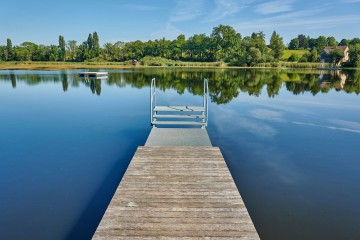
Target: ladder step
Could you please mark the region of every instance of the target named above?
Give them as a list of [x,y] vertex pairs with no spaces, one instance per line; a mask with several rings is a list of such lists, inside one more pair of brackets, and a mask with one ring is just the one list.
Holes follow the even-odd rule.
[[199,119],[203,119],[206,117],[203,115],[175,115],[176,114],[172,115],[158,114],[154,114],[153,117],[156,118],[184,118]]
[[155,108],[154,106],[154,111],[189,111],[204,112],[205,110],[205,108],[201,106],[156,106]]
[[196,125],[201,126],[207,124],[204,122],[186,121],[153,121],[152,124],[155,125]]

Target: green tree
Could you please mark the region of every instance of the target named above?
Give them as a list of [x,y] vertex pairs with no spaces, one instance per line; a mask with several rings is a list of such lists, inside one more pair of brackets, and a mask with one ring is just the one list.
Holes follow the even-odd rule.
[[189,38],[187,42],[187,48],[186,46],[188,58],[191,61],[210,61],[212,60],[210,56],[211,55],[209,51],[210,47],[210,38],[204,34],[195,34]]
[[324,36],[319,36],[317,39],[316,44],[316,48],[317,52],[322,52],[323,50],[327,45],[327,38]]
[[299,61],[300,58],[298,54],[294,53],[292,53],[288,59],[289,62],[295,62]]
[[186,42],[186,40],[185,35],[182,34],[178,36],[177,39],[172,41],[170,45],[171,57],[172,59],[177,60],[181,60],[185,58]]
[[295,38],[291,40],[288,47],[289,50],[295,50],[299,49],[299,39],[297,38]]
[[344,52],[341,49],[337,48],[333,50],[329,53],[329,57],[331,61],[337,65],[344,56]]
[[0,61],[7,61],[8,55],[7,57],[7,53],[6,46],[0,46]]
[[349,41],[349,45],[355,45],[360,44],[360,38],[354,38]]
[[93,44],[91,49],[90,49],[92,52],[92,56],[95,57],[99,57],[100,53],[99,37],[98,36],[97,32],[94,32],[92,36]]
[[309,38],[308,40],[308,44],[310,49],[316,48],[317,43],[317,39],[313,38]]
[[235,51],[239,48],[241,41],[241,35],[235,31],[235,29],[230,26],[224,25],[220,25],[218,26],[213,28],[213,30],[210,36],[211,40],[211,45],[215,61],[229,61],[231,55],[232,55],[233,51]]
[[94,57],[93,55],[94,43],[93,35],[91,34],[89,34],[86,42],[87,44],[87,53],[88,53],[86,57],[87,57],[87,58],[83,60],[87,60],[90,59]]
[[8,38],[7,41],[6,49],[7,51],[7,60],[10,61],[15,60],[13,59],[14,57],[14,52],[11,39]]
[[341,46],[348,46],[349,44],[349,40],[345,39],[342,39],[338,45]]
[[50,45],[49,54],[49,61],[57,61],[59,59],[59,55],[58,46],[52,45]]
[[82,62],[91,58],[90,56],[90,52],[88,47],[89,45],[88,41],[84,41],[81,45],[80,44],[76,51],[76,61]]
[[65,42],[64,37],[60,35],[59,38],[59,46],[58,44],[59,50],[59,54],[58,54],[60,62],[61,61],[65,61],[66,52],[65,47],[66,46]]
[[350,46],[349,53],[349,59],[352,64],[356,67],[360,67],[360,43],[352,46]]
[[38,45],[34,52],[33,52],[32,56],[32,60],[35,61],[49,61],[49,54],[50,48],[47,46],[42,45]]
[[297,35],[299,36],[297,37],[299,41],[299,48],[302,49],[307,49],[308,47],[308,38],[303,34],[299,34],[301,35]]
[[327,38],[327,46],[337,46],[338,44],[338,43],[335,38],[336,37],[331,36]]
[[77,57],[76,53],[77,53],[78,46],[77,45],[77,41],[75,40],[69,40],[68,42],[67,40],[66,49],[66,59],[71,61],[75,61]]
[[274,31],[272,34],[270,41],[270,47],[272,50],[272,54],[276,60],[278,60],[282,57],[285,47],[283,41],[283,39]]

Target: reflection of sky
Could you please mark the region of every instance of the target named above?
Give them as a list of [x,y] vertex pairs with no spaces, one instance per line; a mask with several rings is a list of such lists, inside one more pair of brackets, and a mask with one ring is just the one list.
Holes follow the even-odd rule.
[[[356,146],[360,139],[360,114],[359,95],[331,91],[326,94],[320,94],[313,96],[307,93],[295,96],[282,87],[278,96],[269,99],[265,94],[256,97],[241,94],[229,104],[219,106],[214,104],[210,106],[210,118],[209,133],[214,144],[219,145],[223,152],[234,178],[258,228],[276,239],[305,239],[334,239],[351,226],[354,230],[360,223],[358,217],[360,211],[357,205],[360,200],[359,174],[360,170],[359,155],[360,151]],[[313,229],[311,222],[317,222],[317,228]],[[350,236],[356,236],[357,232],[352,229]],[[287,230],[282,230],[285,225]]]
[[[309,93],[294,95],[283,87],[275,98],[268,98],[266,92],[257,97],[242,93],[228,104],[220,105],[210,103],[208,132],[214,145],[219,146],[256,225],[270,239],[287,239],[295,234],[298,239],[332,239],[327,234],[346,232],[349,228],[358,229],[360,211],[357,205],[360,200],[360,176],[359,149],[355,146],[359,142],[360,122],[359,96],[335,91],[314,96]],[[32,224],[54,231],[47,236],[64,236],[80,217],[94,216],[99,202],[91,200],[104,185],[112,189],[103,178],[118,176],[118,172],[108,173],[116,166],[123,170],[138,145],[143,145],[149,131],[149,87],[133,88],[129,85],[122,88],[102,83],[101,95],[92,94],[91,90],[82,83],[77,87],[69,86],[67,92],[63,92],[61,81],[41,83],[31,86],[19,80],[14,90],[9,82],[0,81],[0,133],[0,146],[6,146],[0,152],[0,189],[2,193],[0,201],[0,227],[12,225],[5,216],[13,216],[12,221],[25,217],[15,227],[26,225],[30,213]],[[181,96],[173,88],[165,91],[157,90],[158,104],[185,105],[201,105],[202,97],[193,95],[187,91]],[[53,72],[45,71],[43,77],[54,79]],[[55,221],[48,221],[45,216],[56,216]],[[19,74],[28,74],[27,70]],[[316,229],[312,229],[315,221]],[[306,231],[311,235],[305,236]]]

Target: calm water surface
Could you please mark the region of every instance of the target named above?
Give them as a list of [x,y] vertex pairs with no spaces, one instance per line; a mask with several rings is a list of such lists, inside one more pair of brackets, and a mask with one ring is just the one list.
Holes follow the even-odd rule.
[[218,70],[176,69],[161,69],[109,70],[109,80],[86,80],[78,78],[77,71],[0,71],[0,239],[90,239],[96,228],[137,146],[144,144],[151,128],[149,121],[149,87],[151,78],[156,76],[158,87],[158,104],[186,105],[201,104],[203,78],[208,78],[211,98],[208,131],[213,144],[220,147],[256,227],[262,239],[360,239],[360,162],[359,158],[360,122],[360,76],[359,72],[333,73],[304,72],[269,70]]

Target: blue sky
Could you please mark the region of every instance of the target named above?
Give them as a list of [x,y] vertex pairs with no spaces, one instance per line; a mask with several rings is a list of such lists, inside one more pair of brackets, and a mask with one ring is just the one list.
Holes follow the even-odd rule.
[[272,1],[254,0],[141,0],[134,1],[126,0],[105,0],[101,1],[89,0],[65,0],[61,1],[43,0],[12,0],[1,3],[0,45],[6,45],[6,38],[11,38],[14,45],[27,41],[43,44],[58,44],[58,35],[63,35],[66,40],[77,40],[79,44],[86,39],[89,33],[96,31],[99,35],[101,44],[108,42],[157,39],[159,38],[174,39],[180,34],[184,34],[187,38],[196,33],[210,34],[213,27],[223,24],[232,26],[245,37],[253,32],[264,31],[268,41],[274,29],[281,35],[286,43],[301,33],[315,38],[320,35],[333,36],[339,41],[343,38],[348,38],[360,37],[360,0],[276,0]]

